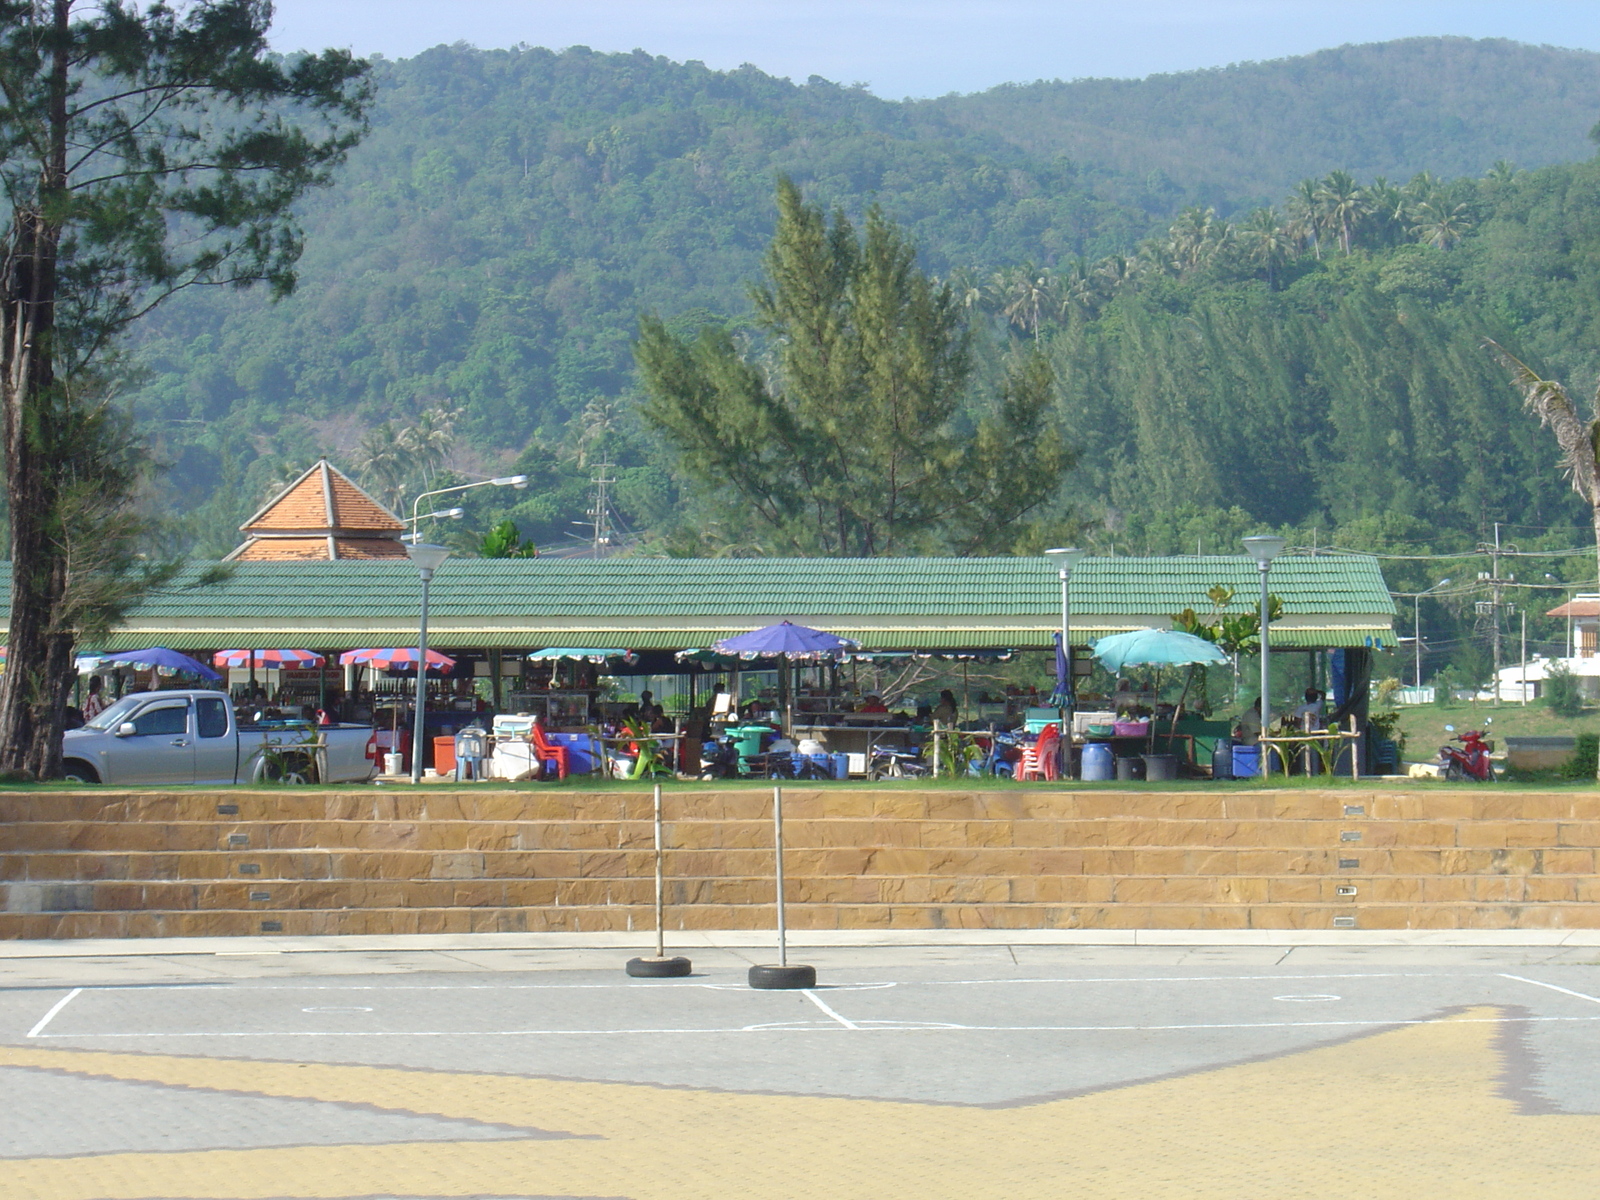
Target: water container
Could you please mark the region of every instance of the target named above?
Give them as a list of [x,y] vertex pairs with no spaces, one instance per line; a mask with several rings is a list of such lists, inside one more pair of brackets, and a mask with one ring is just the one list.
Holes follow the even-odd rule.
[[1151,781],[1168,781],[1177,779],[1177,756],[1170,754],[1147,754],[1142,756],[1146,767],[1146,778]]
[[1081,759],[1081,777],[1083,781],[1107,781],[1113,779],[1115,766],[1114,753],[1109,745],[1102,743],[1088,743],[1083,748]]
[[1233,778],[1251,778],[1261,775],[1261,747],[1257,745],[1235,745],[1231,752],[1231,769]]
[[1118,758],[1116,762],[1116,776],[1119,781],[1137,781],[1144,780],[1146,776],[1144,759],[1137,756]]
[[1212,767],[1212,778],[1218,780],[1226,780],[1233,778],[1233,744],[1230,738],[1219,738],[1213,750],[1211,763]]
[[833,777],[837,780],[845,780],[849,778],[849,754],[836,752],[830,755]]

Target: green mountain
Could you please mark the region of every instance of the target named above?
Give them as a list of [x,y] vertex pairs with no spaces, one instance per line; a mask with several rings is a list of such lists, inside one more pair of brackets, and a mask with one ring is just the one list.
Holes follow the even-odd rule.
[[1600,114],[1600,54],[1495,39],[1413,38],[1384,43],[1345,46],[1300,57],[1134,80],[1096,79],[1003,86],[978,95],[948,97],[914,106],[955,129],[1019,147],[1034,156],[1064,155],[1075,161],[1138,178],[1157,171],[1196,200],[1226,210],[1243,200],[1276,201],[1300,179],[1341,167],[1364,179],[1380,175],[1402,180],[1422,171],[1448,177],[1481,175],[1498,159],[1531,168],[1588,156],[1586,135]]
[[[680,519],[686,505],[662,448],[632,421],[632,343],[639,311],[658,311],[681,326],[745,316],[745,289],[773,226],[773,180],[786,171],[814,198],[858,213],[873,199],[909,230],[930,270],[958,276],[974,298],[983,359],[995,370],[1017,328],[977,285],[1019,263],[1079,274],[1166,231],[1186,204],[1213,204],[1225,216],[1262,197],[1280,200],[1294,179],[1335,169],[1475,175],[1499,157],[1530,165],[1587,155],[1584,132],[1600,112],[1600,56],[1493,42],[1435,39],[1325,52],[1306,58],[1140,81],[1034,85],[901,105],[817,79],[798,86],[751,69],[723,73],[649,56],[450,47],[379,66],[375,127],[334,188],[305,207],[309,243],[298,294],[276,305],[256,293],[181,296],[144,323],[135,349],[147,373],[135,403],[170,468],[159,500],[182,517],[183,544],[212,555],[234,545],[234,528],[284,472],[325,450],[359,468],[426,411],[455,410],[453,465],[464,474],[523,469],[536,483],[510,507],[497,492],[476,493],[469,520],[480,530],[506,515],[547,546],[582,517],[595,458],[616,462],[618,511],[632,527],[661,531]],[[1433,273],[1455,346],[1476,329],[1464,301],[1568,365],[1586,367],[1588,247],[1600,245],[1586,207],[1588,175],[1558,166],[1536,175],[1518,217],[1467,187],[1473,235]],[[1183,450],[1190,473],[1155,481],[1143,459],[1168,444],[1103,415],[1124,411],[1125,374],[1092,384],[1108,398],[1084,433],[1085,465],[1063,506],[1095,517],[1107,504],[1148,528],[1169,495],[1277,522],[1354,521],[1354,509],[1323,484],[1334,464],[1261,491],[1211,437]],[[1242,259],[1232,269],[1188,274],[1102,306],[1072,334],[1102,363],[1124,352],[1137,304],[1159,325],[1192,304],[1254,305],[1254,339],[1311,336],[1311,318],[1277,319],[1282,300]],[[1507,489],[1450,502],[1459,533],[1507,505],[1541,504],[1565,524],[1572,506],[1541,484],[1537,501]],[[1301,289],[1342,304],[1360,275],[1303,247],[1291,273],[1334,277]],[[1323,392],[1264,393],[1251,421],[1272,421],[1273,405],[1320,405]],[[1068,354],[1061,362],[1073,397],[1097,378]],[[1307,348],[1298,360],[1311,380],[1333,360]],[[1332,442],[1312,430],[1297,451],[1312,456]],[[1377,242],[1356,248],[1368,260],[1397,251]],[[1498,488],[1524,459],[1493,466]],[[1448,465],[1439,468],[1451,498],[1459,489]]]

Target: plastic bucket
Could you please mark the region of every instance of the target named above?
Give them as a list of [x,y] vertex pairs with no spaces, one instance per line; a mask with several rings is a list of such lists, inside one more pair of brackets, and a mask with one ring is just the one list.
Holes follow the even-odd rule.
[[405,775],[404,758],[403,753],[397,752],[389,752],[384,755],[384,774],[392,776]]
[[1143,756],[1147,780],[1155,781],[1175,780],[1177,776],[1177,756],[1169,754],[1148,754]]
[[1235,745],[1231,751],[1231,773],[1233,778],[1247,778],[1256,777],[1261,774],[1261,746]]
[[1135,756],[1118,758],[1116,764],[1116,776],[1119,781],[1136,781],[1145,779],[1146,775],[1145,763],[1142,757]]
[[1088,743],[1083,748],[1081,759],[1081,778],[1085,781],[1107,781],[1114,778],[1115,763],[1114,754],[1110,746],[1102,743]]
[[835,752],[830,755],[833,777],[837,780],[844,780],[849,779],[850,757],[847,753]]

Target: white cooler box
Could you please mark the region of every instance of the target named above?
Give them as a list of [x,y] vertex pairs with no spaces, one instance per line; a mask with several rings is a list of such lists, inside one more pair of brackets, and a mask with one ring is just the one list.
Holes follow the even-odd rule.
[[524,742],[516,741],[501,741],[496,744],[488,764],[488,774],[490,778],[515,779],[530,772],[537,776],[539,766],[534,747]]

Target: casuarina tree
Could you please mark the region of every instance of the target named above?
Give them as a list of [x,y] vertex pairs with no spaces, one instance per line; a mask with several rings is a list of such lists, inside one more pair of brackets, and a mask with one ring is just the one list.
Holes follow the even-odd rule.
[[307,189],[323,184],[364,131],[370,93],[365,64],[340,51],[281,58],[269,54],[265,37],[273,12],[268,0],[196,0],[161,3],[0,0],[0,182],[8,210],[0,234],[0,385],[12,569],[7,671],[0,678],[0,768],[46,776],[55,772],[78,630],[63,615],[72,611],[75,522],[96,519],[82,498],[95,489],[95,462],[128,461],[99,447],[85,454],[85,403],[102,412],[106,369],[121,333],[144,313],[184,287],[267,283],[277,296],[291,291],[302,242],[290,208]]
[[643,318],[636,354],[648,397],[640,412],[678,450],[680,467],[706,494],[725,501],[727,520],[746,524],[763,544],[798,554],[873,556],[941,549],[961,553],[1010,551],[1020,536],[1016,521],[1052,497],[1072,459],[1057,420],[1054,371],[1038,349],[1021,352],[995,395],[975,404],[967,394],[971,367],[963,308],[949,286],[932,281],[916,264],[914,246],[878,209],[869,209],[860,235],[845,217],[805,203],[796,185],[784,178],[778,189],[779,225],[765,257],[765,279],[750,289],[761,343],[747,346],[725,328],[707,327],[693,340],[679,339],[656,317]]

